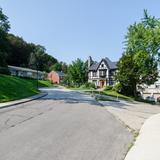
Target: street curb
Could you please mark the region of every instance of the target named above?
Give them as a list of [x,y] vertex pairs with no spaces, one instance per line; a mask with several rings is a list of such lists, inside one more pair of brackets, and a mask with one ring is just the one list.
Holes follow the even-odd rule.
[[160,137],[159,139],[160,131],[160,113],[156,114],[147,119],[141,128],[138,136],[134,144],[127,154],[125,158],[125,160],[133,160],[137,159],[144,160],[159,160],[160,158],[159,145],[160,147]]
[[2,109],[14,106],[28,102],[41,98],[46,96],[49,94],[47,92],[43,92],[37,95],[34,95],[34,96],[19,100],[17,100],[14,102],[15,101],[9,102],[7,102],[12,104],[5,104],[1,106],[0,105],[0,109]]

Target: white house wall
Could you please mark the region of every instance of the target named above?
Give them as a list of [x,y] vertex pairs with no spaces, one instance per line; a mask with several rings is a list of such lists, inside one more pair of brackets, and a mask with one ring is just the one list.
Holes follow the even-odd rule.
[[[110,84],[111,80],[109,78],[110,74],[109,76],[110,72],[110,68],[109,70],[108,66],[104,60],[102,60],[98,67],[97,71],[92,71],[94,70],[89,71],[88,75],[89,79],[88,77],[88,82],[93,83],[97,86],[101,86],[102,82],[102,80],[103,80],[105,84],[104,85],[104,86],[108,85],[112,85]],[[104,77],[100,77],[100,70],[106,70],[106,76]],[[94,75],[93,77],[93,72],[96,72],[96,78]],[[102,66],[103,64],[103,68]]]
[[[108,69],[108,68],[105,63],[106,62],[102,61],[101,64],[100,64],[98,69]],[[100,66],[104,65],[104,67],[102,67]]]

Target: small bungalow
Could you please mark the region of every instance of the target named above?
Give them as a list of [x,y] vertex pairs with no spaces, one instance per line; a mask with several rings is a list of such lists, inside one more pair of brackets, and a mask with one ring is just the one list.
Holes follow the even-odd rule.
[[36,72],[38,71],[36,70],[35,70],[27,68],[19,67],[15,66],[11,66],[9,65],[8,67],[11,74],[11,75],[15,76],[22,77],[30,78],[37,79],[37,73],[38,75],[38,79],[45,79],[46,77],[46,73],[41,71]]
[[52,81],[52,83],[60,84],[64,79],[65,74],[61,71],[51,71],[48,75],[48,80]]

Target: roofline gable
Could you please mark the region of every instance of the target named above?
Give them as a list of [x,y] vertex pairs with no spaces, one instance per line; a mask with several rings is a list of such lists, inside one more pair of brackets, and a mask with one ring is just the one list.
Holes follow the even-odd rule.
[[96,71],[97,71],[102,62],[104,61],[104,62],[108,68],[109,70],[110,68],[106,60],[104,59],[106,58],[102,58],[102,59],[99,64]]

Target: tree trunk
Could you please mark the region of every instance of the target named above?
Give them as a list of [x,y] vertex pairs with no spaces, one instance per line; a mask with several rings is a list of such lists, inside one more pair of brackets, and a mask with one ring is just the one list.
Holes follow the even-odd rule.
[[137,97],[137,87],[135,86],[137,86],[135,82],[133,84],[133,93],[134,97]]

